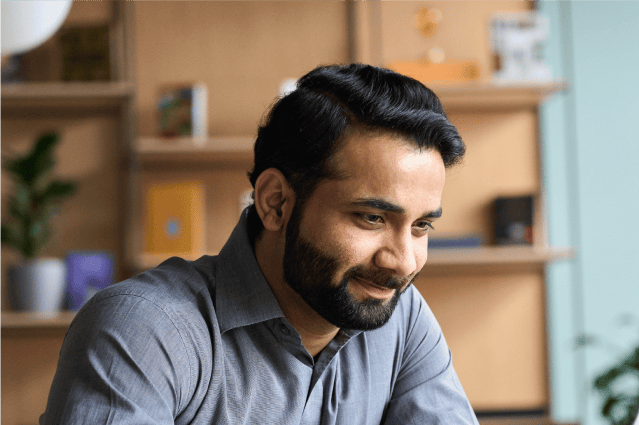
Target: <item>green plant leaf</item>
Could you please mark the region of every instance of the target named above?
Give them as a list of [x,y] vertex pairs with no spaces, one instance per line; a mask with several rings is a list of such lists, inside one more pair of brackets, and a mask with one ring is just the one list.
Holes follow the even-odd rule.
[[12,247],[21,254],[24,255],[23,250],[22,235],[18,226],[14,223],[9,223],[7,224],[3,224],[1,229],[2,237],[1,235],[2,243]]
[[615,366],[595,377],[593,384],[596,389],[600,391],[609,391],[612,384],[618,377],[624,373],[624,366]]
[[31,182],[33,182],[37,177],[50,171],[55,164],[54,154],[54,149],[59,140],[57,133],[50,132],[42,135],[36,142],[33,149],[30,154],[29,158],[33,165],[33,176]]
[[21,218],[31,213],[32,202],[31,197],[31,192],[27,186],[21,183],[15,184],[15,190],[14,195],[10,197],[10,213],[15,214],[14,217]]
[[599,342],[596,336],[593,335],[583,334],[576,337],[575,342],[575,348],[579,348],[592,345],[598,344]]
[[47,218],[46,219],[35,222],[32,227],[33,235],[32,242],[32,246],[33,256],[36,256],[44,246],[50,239],[52,234],[51,227]]
[[3,243],[13,245],[13,242],[11,238],[9,229],[7,225],[3,224],[2,223],[0,231],[0,235],[1,243]]
[[617,397],[611,396],[605,400],[603,405],[601,409],[601,413],[604,418],[608,418],[611,416],[612,410],[616,404],[619,400]]
[[51,182],[49,186],[45,189],[41,196],[42,202],[45,203],[50,199],[59,199],[67,197],[72,195],[76,192],[77,188],[77,184],[73,182],[67,181],[61,181],[60,180]]
[[55,161],[53,154],[53,150],[58,141],[58,136],[54,133],[46,133],[39,137],[31,150],[24,156],[15,158],[5,161],[5,169],[14,175],[18,180],[23,182],[29,186],[33,185],[36,179],[54,167]]

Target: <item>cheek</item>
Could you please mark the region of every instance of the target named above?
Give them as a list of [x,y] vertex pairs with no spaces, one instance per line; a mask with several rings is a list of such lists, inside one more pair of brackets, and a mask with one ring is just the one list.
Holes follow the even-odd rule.
[[316,233],[312,235],[317,246],[325,252],[338,259],[342,268],[347,269],[356,265],[363,265],[367,266],[372,260],[376,251],[375,241],[370,233],[351,225],[335,223],[326,226],[320,234]]
[[369,266],[372,261],[377,250],[377,246],[374,239],[370,234],[364,235],[356,230],[350,229],[344,232],[339,245],[339,248],[341,252],[341,258],[345,266],[350,267],[357,265]]

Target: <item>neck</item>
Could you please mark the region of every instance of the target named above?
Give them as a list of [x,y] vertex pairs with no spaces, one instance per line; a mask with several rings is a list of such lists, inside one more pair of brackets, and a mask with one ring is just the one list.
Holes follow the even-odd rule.
[[284,248],[283,243],[274,238],[265,230],[259,239],[255,240],[255,254],[259,265],[285,317],[300,334],[305,349],[314,357],[326,347],[338,332],[339,328],[331,324],[313,310],[284,280],[282,267]]

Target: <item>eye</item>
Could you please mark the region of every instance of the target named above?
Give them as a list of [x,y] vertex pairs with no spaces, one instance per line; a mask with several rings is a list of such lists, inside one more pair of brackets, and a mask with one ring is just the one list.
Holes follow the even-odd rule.
[[383,223],[383,219],[381,216],[372,214],[360,214],[359,217],[364,221],[369,224],[374,225]]
[[413,227],[417,230],[416,231],[423,235],[423,234],[427,234],[430,230],[434,230],[433,224],[427,221],[419,221],[415,223]]

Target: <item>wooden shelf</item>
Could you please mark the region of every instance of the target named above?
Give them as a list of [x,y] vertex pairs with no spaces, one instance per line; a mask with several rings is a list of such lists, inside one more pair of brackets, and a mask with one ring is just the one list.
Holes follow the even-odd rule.
[[76,311],[64,311],[53,313],[39,313],[15,311],[2,311],[0,314],[0,337],[9,337],[30,335],[34,333],[45,334],[64,334],[68,328],[76,314]]
[[478,416],[479,425],[578,425],[578,423],[555,422],[551,417],[547,416],[512,416],[502,415],[504,416],[490,417],[486,417]]
[[[575,258],[575,250],[570,247],[550,247],[545,249],[525,246],[487,246],[478,248],[429,249],[425,270],[437,268],[442,270],[453,271],[461,267],[480,267],[505,268],[513,266],[524,267],[542,267],[547,263]],[[173,256],[169,254],[156,255],[152,254],[140,254],[136,260],[136,267],[140,270],[146,270],[155,267],[165,260]],[[187,260],[194,260],[204,255],[218,255],[217,251],[205,254],[186,256],[176,255]]]
[[255,139],[251,137],[220,137],[210,138],[204,141],[198,141],[185,137],[173,139],[153,138],[139,138],[135,147],[138,158],[142,163],[157,162],[187,163],[216,162],[220,163],[229,162],[251,163],[253,156],[253,144]]
[[449,84],[441,83],[424,83],[436,93],[447,111],[466,110],[504,109],[535,108],[549,97],[560,92],[567,90],[569,85],[565,79],[540,82],[519,82],[505,83],[483,82],[453,83]]
[[9,110],[21,108],[31,108],[80,107],[99,107],[110,106],[114,107],[123,105],[127,99],[133,96],[134,90],[131,84],[124,82],[30,82],[26,83],[10,83],[1,85],[2,112]]
[[470,273],[486,271],[495,273],[543,269],[548,263],[575,258],[576,252],[572,247],[549,247],[545,248],[520,246],[487,246],[479,248],[434,249],[429,250],[427,262],[423,272],[434,275],[441,274],[449,275],[453,273]]
[[429,249],[428,256],[427,266],[456,266],[460,265],[467,266],[490,266],[528,264],[544,264],[550,262],[574,258],[575,253],[574,249],[566,247],[556,248],[547,247],[546,249],[527,246],[489,246],[480,248],[461,248],[439,249]]

